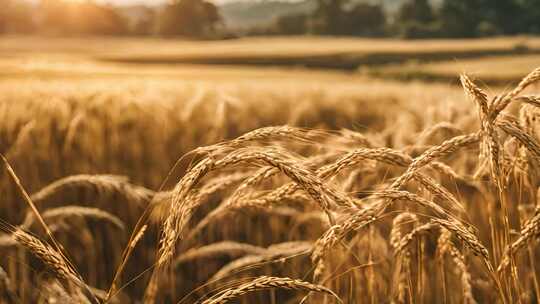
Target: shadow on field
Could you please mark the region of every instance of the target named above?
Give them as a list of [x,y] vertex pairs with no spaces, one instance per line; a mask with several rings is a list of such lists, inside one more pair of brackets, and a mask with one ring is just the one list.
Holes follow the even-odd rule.
[[121,63],[154,64],[198,64],[231,65],[278,66],[300,66],[308,68],[332,69],[352,71],[367,66],[375,66],[391,64],[401,64],[411,61],[426,62],[447,61],[445,60],[478,58],[494,56],[507,56],[540,54],[540,49],[516,46],[510,49],[498,49],[435,51],[401,52],[378,52],[368,53],[348,52],[328,54],[293,54],[289,55],[284,53],[271,55],[265,54],[226,54],[222,55],[210,54],[192,54],[186,55],[176,54],[172,55],[160,54],[122,55],[100,56],[96,58],[102,61]]

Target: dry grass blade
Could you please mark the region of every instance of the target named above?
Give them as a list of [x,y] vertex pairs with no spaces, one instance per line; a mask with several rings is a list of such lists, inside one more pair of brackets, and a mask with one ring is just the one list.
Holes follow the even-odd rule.
[[415,159],[404,174],[399,177],[392,185],[391,188],[398,189],[411,179],[418,170],[439,158],[445,157],[453,153],[459,149],[476,143],[480,140],[480,132],[479,132],[458,136],[445,141],[439,145],[431,148]]
[[311,130],[295,127],[288,126],[275,126],[259,128],[238,137],[232,140],[205,147],[197,148],[194,152],[203,153],[209,153],[225,149],[240,147],[252,142],[260,142],[276,140],[296,141],[311,144],[315,143],[315,139],[327,136],[325,132],[315,130]]
[[495,270],[489,259],[489,252],[486,248],[475,235],[460,224],[456,222],[452,222],[440,219],[432,219],[431,221],[438,224],[449,231],[454,235],[468,248],[477,256],[481,257],[484,264],[488,271],[491,278],[494,282],[498,293],[500,298],[504,302],[506,302],[506,297],[502,289],[501,284],[498,277],[495,272]]
[[185,175],[177,185],[174,190],[174,198],[171,204],[169,214],[164,222],[163,235],[160,241],[160,247],[158,257],[158,265],[164,265],[172,258],[177,241],[182,235],[184,226],[189,218],[190,214],[188,213],[192,207],[184,201],[187,197],[188,192],[192,189],[199,180],[215,166],[214,162],[211,158],[206,158],[200,162]]
[[518,124],[506,119],[499,119],[496,124],[505,132],[514,137],[525,147],[533,154],[536,159],[540,161],[540,145],[536,139],[528,134],[523,130],[521,128]]
[[18,177],[7,160],[4,156],[0,154],[4,164],[10,176],[16,184],[26,202],[38,220],[41,225],[44,229],[58,251],[62,249],[56,241],[49,228],[43,219],[40,213],[32,200],[22,185]]
[[489,270],[493,273],[493,268],[489,260],[489,252],[476,236],[466,228],[457,222],[451,222],[446,220],[440,219],[431,219],[434,223],[438,224],[451,232],[460,240],[462,241],[464,245],[471,249],[473,253],[477,256],[481,257]]
[[[49,209],[42,213],[42,218],[48,221],[56,218],[75,217],[85,217],[100,220],[106,221],[110,223],[120,229],[125,230],[125,225],[122,220],[115,216],[107,212],[100,209],[96,208],[77,206],[64,206],[62,207]],[[20,227],[24,229],[29,229],[34,221],[34,217],[32,213],[29,213]]]
[[473,295],[471,283],[472,279],[471,275],[465,263],[465,259],[463,255],[459,251],[451,241],[451,234],[448,230],[443,228],[439,237],[437,247],[438,253],[443,260],[446,254],[450,255],[454,264],[456,267],[459,274],[462,288],[463,302],[469,304],[475,304],[476,302]]
[[540,66],[520,81],[520,82],[513,90],[501,96],[493,106],[493,110],[490,114],[492,118],[490,119],[494,120],[514,99],[516,97],[522,92],[529,86],[534,83],[540,80]]
[[313,249],[313,244],[309,242],[300,241],[296,242],[287,242],[270,246],[262,254],[248,255],[233,261],[224,266],[216,273],[212,277],[208,282],[214,282],[235,273],[261,265],[275,261],[297,256],[308,253]]
[[323,234],[316,242],[311,255],[311,259],[315,266],[314,277],[315,282],[319,280],[324,270],[324,263],[323,259],[327,252],[345,237],[349,233],[363,228],[377,220],[377,213],[380,209],[382,205],[376,203],[357,212],[339,224],[334,225]]
[[401,238],[398,243],[394,245],[395,250],[395,254],[399,255],[403,252],[406,247],[410,245],[414,238],[423,233],[429,232],[435,228],[439,227],[439,225],[433,222],[429,222],[424,224],[423,224],[416,227],[410,232],[402,237]]
[[91,303],[99,303],[86,284],[67,262],[62,254],[36,237],[19,228],[11,226],[6,223],[1,223],[0,228],[11,234],[11,235],[16,242],[28,250],[47,266],[58,279],[68,284],[72,284],[84,290],[86,296],[90,296]]
[[[193,190],[188,195],[186,199],[184,204],[185,208],[184,222],[187,223],[191,219],[191,215],[195,209],[199,207],[212,195],[220,191],[222,191],[235,184],[245,179],[248,173],[242,173],[238,174],[232,174],[225,176],[219,176],[209,181],[209,182],[199,189]],[[166,196],[167,203],[172,199],[174,199],[174,193],[168,193]],[[153,201],[159,206],[163,201],[160,200]]]
[[515,99],[515,100],[519,102],[527,104],[535,107],[540,108],[540,96],[521,96]]
[[2,301],[6,301],[6,304],[11,304],[20,303],[20,300],[14,291],[13,286],[7,274],[1,266],[0,268],[0,298]]
[[515,254],[519,249],[524,247],[527,243],[531,241],[540,234],[540,213],[538,213],[535,215],[525,223],[523,228],[520,232],[519,237],[506,248],[505,253],[497,270],[499,272],[503,271],[507,267],[510,265],[510,260],[513,254]]
[[233,202],[244,195],[247,190],[248,189],[258,184],[264,180],[279,173],[279,169],[271,166],[267,166],[269,167],[264,167],[260,169],[254,174],[248,178],[240,185],[238,187],[233,194],[229,200],[229,201]]
[[390,237],[389,241],[394,250],[394,254],[397,254],[397,250],[400,246],[400,242],[403,236],[402,230],[405,228],[403,226],[407,224],[415,224],[419,221],[415,214],[407,212],[402,212],[395,217],[392,224],[392,228],[390,233]]
[[344,139],[349,140],[357,144],[365,146],[369,148],[372,148],[376,146],[372,141],[372,140],[365,135],[361,133],[347,129],[342,128],[339,132],[341,136],[339,137]]
[[[333,164],[327,166],[321,169],[321,176],[325,177],[333,175],[347,167],[351,167],[361,160],[366,159],[371,159],[392,165],[403,167],[409,167],[413,161],[411,157],[399,151],[387,148],[378,148],[376,149],[358,149],[351,152],[344,156]],[[451,203],[452,208],[456,208],[459,212],[463,211],[463,207],[452,194],[445,189],[429,177],[417,172],[413,176],[419,183],[432,193],[436,195],[439,195]]]
[[[247,194],[248,190],[260,183],[264,180],[273,176],[281,171],[277,168],[269,166],[260,169],[249,178],[244,181],[226,201],[226,202],[215,209],[199,222],[195,228],[190,233],[187,239],[190,239],[205,227],[211,222],[231,212],[248,208],[262,208],[273,205],[278,202],[283,200],[288,195],[303,187],[293,182],[285,185],[273,191],[269,194],[252,200]],[[346,201],[346,199],[342,199],[341,200]]]
[[[335,175],[344,169],[353,167],[362,160],[376,160],[388,164],[396,166],[405,167],[409,166],[412,162],[412,158],[400,151],[387,148],[381,148],[371,149],[361,148],[347,153],[335,162],[325,166],[317,170],[317,175],[321,178],[329,178]],[[284,200],[288,196],[292,195],[297,190],[301,188],[298,184],[291,183],[283,186],[262,197],[250,202],[245,201],[238,207],[244,207],[255,206],[259,207],[272,205],[273,203]],[[435,195],[439,195],[451,203],[452,208],[455,208],[461,212],[464,209],[454,196],[437,183],[427,176],[416,172],[413,177],[417,180],[427,189]],[[206,218],[204,224],[206,225],[213,218]],[[216,212],[211,215],[216,215],[222,212]]]
[[420,173],[416,173],[414,177],[419,183],[433,195],[437,195],[443,198],[450,203],[450,207],[454,210],[461,212],[465,211],[463,204],[458,201],[453,194],[448,191],[444,187],[428,176]]
[[[17,186],[25,201],[31,209],[41,225],[43,227],[54,246],[54,249],[44,244],[38,239],[18,228],[13,227],[6,223],[1,223],[1,229],[11,233],[16,241],[27,248],[50,267],[58,271],[58,274],[63,275],[71,274],[73,277],[67,280],[77,283],[77,285],[85,289],[93,302],[97,302],[96,298],[83,281],[80,275],[76,272],[74,267],[62,252],[62,248],[53,236],[52,232],[43,219],[40,213],[32,200],[22,185],[20,180],[6,158],[1,153],[0,156],[10,176]],[[47,260],[47,253],[53,253],[50,260]]]
[[394,288],[393,294],[399,303],[405,303],[407,300],[407,293],[410,287],[409,280],[411,269],[410,270],[411,255],[407,248],[400,249],[400,243],[403,238],[403,234],[415,228],[415,227],[418,222],[418,218],[414,213],[404,212],[397,215],[394,219],[392,224],[392,228],[390,232],[390,238],[389,242],[392,247],[395,260],[395,268],[393,290]]
[[488,97],[486,93],[482,90],[467,76],[467,75],[463,74],[460,76],[460,80],[463,87],[468,96],[476,102],[480,110],[482,121],[487,118],[488,112]]
[[452,134],[455,136],[463,133],[462,129],[451,123],[447,122],[440,122],[422,131],[418,136],[417,145],[422,144],[428,143],[433,136],[441,132]]
[[240,243],[231,241],[224,241],[222,242],[214,243],[204,246],[190,249],[176,258],[175,265],[177,266],[183,263],[188,262],[192,260],[204,258],[213,257],[217,255],[226,255],[232,257],[240,256],[245,255],[261,255],[267,252],[268,249],[244,243]]
[[331,290],[323,286],[310,283],[304,281],[286,278],[262,276],[253,280],[253,281],[243,284],[235,288],[229,288],[221,292],[202,302],[202,304],[223,304],[248,293],[261,290],[276,289],[283,289],[305,291],[325,293],[331,295],[340,303],[343,303],[338,296]]
[[394,201],[397,200],[402,200],[414,203],[427,209],[432,211],[439,216],[446,218],[455,219],[455,216],[445,210],[435,203],[420,196],[407,191],[389,190],[378,192],[373,193],[372,196],[382,198],[391,201],[384,206],[386,207]]
[[97,201],[101,198],[109,198],[119,194],[126,199],[126,201],[134,203],[137,206],[143,206],[149,202],[153,196],[154,192],[145,188],[133,185],[128,182],[128,178],[123,176],[111,175],[72,175],[58,180],[48,185],[32,195],[32,200],[38,204],[46,204],[50,201],[65,201],[69,199],[73,201],[78,201],[82,198],[93,201]]
[[[498,113],[491,109],[496,106],[497,100],[493,101],[493,104],[488,104],[487,95],[466,76],[462,75],[461,80],[464,88],[468,95],[479,105],[480,110],[479,117],[480,115],[481,128],[484,134],[482,150],[480,157],[481,160],[485,158],[486,152],[490,154],[490,165],[493,179],[496,181],[498,187],[502,188],[500,177],[501,176],[500,159],[500,151],[498,139],[493,124]],[[487,151],[484,150],[487,146]]]
[[255,165],[269,165],[278,169],[302,187],[319,205],[327,214],[332,223],[333,218],[330,212],[331,204],[341,202],[347,207],[351,207],[350,202],[338,195],[336,190],[332,189],[327,186],[316,176],[311,172],[298,164],[291,156],[285,155],[281,152],[270,150],[248,149],[241,149],[232,153],[222,159],[215,161],[209,158],[202,161],[185,175],[175,188],[173,201],[170,214],[165,221],[163,235],[159,252],[158,265],[165,265],[172,257],[177,240],[182,237],[183,231],[190,216],[191,207],[185,198],[190,189],[209,171],[235,165],[241,163],[247,163],[252,166]]
[[113,297],[116,290],[116,283],[119,279],[121,274],[122,274],[128,260],[130,256],[137,244],[142,238],[148,226],[145,223],[138,231],[135,235],[133,235],[122,255],[122,261],[116,270],[112,281],[109,289],[104,297],[104,302],[106,303]]

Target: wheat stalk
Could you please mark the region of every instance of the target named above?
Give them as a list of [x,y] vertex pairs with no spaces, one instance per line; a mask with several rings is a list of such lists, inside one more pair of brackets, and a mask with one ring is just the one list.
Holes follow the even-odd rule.
[[473,296],[471,282],[472,278],[470,273],[465,263],[464,257],[454,245],[451,240],[451,233],[446,229],[442,227],[438,242],[437,248],[439,256],[443,259],[446,254],[450,255],[454,264],[457,268],[457,270],[460,275],[460,279],[462,288],[463,302],[468,304],[472,304],[476,303],[476,302]]
[[60,199],[64,201],[71,197],[71,201],[79,201],[83,199],[96,201],[102,198],[110,198],[116,195],[121,195],[125,197],[126,201],[131,202],[138,206],[144,205],[150,201],[154,194],[154,192],[145,188],[133,185],[128,182],[128,178],[123,176],[111,175],[74,175],[57,180],[31,195],[31,198],[36,204],[45,205],[49,202]]
[[[336,191],[323,184],[323,182],[308,170],[298,165],[298,163],[285,157],[280,153],[276,151],[269,151],[253,149],[245,149],[236,151],[217,161],[207,158],[198,164],[184,176],[180,182],[176,186],[170,214],[165,221],[163,234],[158,261],[158,265],[163,265],[170,260],[173,254],[175,245],[177,241],[181,236],[190,214],[191,206],[186,202],[184,198],[189,190],[207,173],[212,170],[234,165],[242,162],[252,164],[263,163],[277,168],[282,172],[301,186],[319,205],[327,214],[331,222],[334,220],[330,212],[330,207],[332,203],[336,203]],[[346,203],[347,207],[351,206]],[[328,200],[332,197],[332,201]]]
[[[44,220],[51,220],[57,218],[61,218],[72,217],[77,216],[84,217],[107,221],[122,230],[125,230],[125,225],[122,220],[106,211],[96,208],[85,207],[79,206],[65,206],[61,207],[49,209],[43,212],[42,216]],[[29,229],[32,225],[35,218],[32,213],[28,213],[24,221],[21,225],[21,229]]]
[[431,148],[426,151],[421,155],[413,160],[406,172],[399,177],[390,187],[394,189],[397,189],[401,187],[413,177],[415,173],[423,167],[440,158],[445,157],[453,153],[459,149],[476,143],[480,140],[480,132],[464,135],[457,136],[445,141],[439,145]]
[[248,293],[255,291],[271,289],[283,289],[314,292],[325,293],[331,295],[340,303],[343,303],[338,296],[332,291],[324,286],[318,285],[295,279],[263,276],[255,279],[250,282],[242,284],[238,287],[226,289],[223,291],[202,302],[202,304],[221,304],[226,303],[233,299],[237,298]]
[[176,267],[181,264],[192,260],[217,256],[222,255],[232,256],[251,255],[261,255],[267,252],[268,249],[244,243],[240,243],[231,241],[224,241],[222,242],[214,243],[200,247],[191,249],[185,252],[179,256],[175,259],[175,263]]
[[280,244],[276,244],[269,247],[261,254],[249,255],[243,257],[235,260],[224,266],[209,279],[209,282],[214,282],[224,278],[231,274],[240,272],[240,271],[254,267],[258,265],[263,265],[270,262],[298,256],[309,253],[313,247],[313,244],[309,242],[300,241],[298,242],[288,242]]
[[540,80],[540,66],[533,71],[522,79],[518,85],[511,91],[503,95],[499,98],[495,102],[492,107],[491,114],[492,118],[490,119],[494,120],[514,99],[516,97],[529,86],[534,83]]
[[524,247],[527,243],[531,241],[540,234],[540,213],[537,213],[530,219],[524,224],[524,226],[520,232],[518,237],[515,241],[508,245],[506,249],[503,257],[498,267],[497,271],[500,272],[510,265],[510,261],[513,255],[520,249]]

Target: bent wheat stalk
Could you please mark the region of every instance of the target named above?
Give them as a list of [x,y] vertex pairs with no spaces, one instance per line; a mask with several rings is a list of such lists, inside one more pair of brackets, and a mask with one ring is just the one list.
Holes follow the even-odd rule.
[[314,292],[325,293],[335,298],[339,303],[343,303],[339,297],[331,290],[323,286],[314,284],[296,279],[275,277],[262,276],[257,278],[250,282],[241,285],[235,288],[229,288],[221,292],[202,302],[202,304],[222,304],[246,294],[255,291],[271,289],[283,289]]
[[[220,160],[214,160],[210,158],[204,159],[185,175],[176,186],[174,192],[174,197],[171,206],[171,211],[164,224],[163,235],[160,241],[160,245],[158,261],[158,265],[164,265],[172,258],[177,241],[181,238],[192,208],[186,201],[186,196],[196,183],[208,172],[241,163],[248,163],[249,165],[264,164],[277,168],[283,173],[301,186],[319,205],[327,214],[331,222],[334,221],[330,211],[332,203],[336,203],[336,190],[325,185],[321,180],[308,170],[302,167],[281,152],[269,150],[251,149],[241,149],[228,155]],[[348,203],[344,203],[349,207]]]
[[8,233],[10,233],[14,240],[29,251],[47,266],[57,278],[68,284],[73,284],[83,290],[86,296],[89,296],[92,303],[99,303],[99,302],[91,290],[82,279],[79,274],[74,271],[73,267],[68,264],[62,254],[36,237],[25,231],[17,227],[12,226],[2,221],[0,224],[0,229]]
[[499,266],[498,265],[497,271],[500,272],[510,265],[510,261],[513,255],[520,249],[524,247],[527,243],[531,241],[540,234],[540,213],[537,213],[530,219],[525,223],[523,228],[520,232],[519,237],[513,243],[509,244],[505,251],[504,255]]

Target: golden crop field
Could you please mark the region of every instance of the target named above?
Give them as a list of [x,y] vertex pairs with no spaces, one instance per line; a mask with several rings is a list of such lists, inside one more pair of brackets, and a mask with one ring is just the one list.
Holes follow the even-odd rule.
[[483,83],[495,86],[505,86],[509,84],[517,84],[522,77],[530,70],[531,66],[536,66],[540,64],[540,55],[521,55],[512,57],[504,56],[490,56],[481,58],[467,59],[425,63],[417,62],[411,62],[406,64],[394,65],[373,68],[368,74],[375,76],[384,78],[403,79],[413,79],[431,82],[450,82],[456,79],[456,75],[465,72],[481,80]]
[[125,38],[51,38],[7,36],[0,38],[0,164],[0,303],[540,303],[539,233],[540,99],[540,39],[529,37],[416,41],[326,38],[248,38],[226,41],[184,41]]

